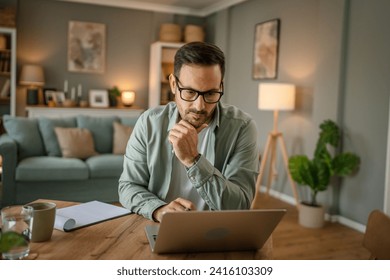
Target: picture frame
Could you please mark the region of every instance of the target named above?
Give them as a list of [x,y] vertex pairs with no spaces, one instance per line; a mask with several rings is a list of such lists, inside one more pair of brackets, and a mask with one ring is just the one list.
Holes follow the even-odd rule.
[[106,37],[106,29],[105,24],[88,22],[70,21],[68,27],[68,71],[72,72],[93,73],[104,73],[105,69]]
[[58,90],[55,88],[43,88],[43,98],[44,96],[43,100],[45,105],[48,105],[49,103],[49,101],[54,101],[53,93],[54,93]]
[[277,79],[278,62],[279,44],[280,23],[280,19],[273,19],[271,20],[256,24],[255,29],[255,33],[253,53],[253,79]]
[[91,107],[98,107],[102,108],[109,107],[109,102],[108,91],[106,90],[98,90],[94,89],[96,90],[90,90],[89,93],[89,103]]
[[63,104],[65,100],[65,93],[61,91],[54,91],[56,92],[52,92],[53,101],[55,102],[56,106],[63,106]]

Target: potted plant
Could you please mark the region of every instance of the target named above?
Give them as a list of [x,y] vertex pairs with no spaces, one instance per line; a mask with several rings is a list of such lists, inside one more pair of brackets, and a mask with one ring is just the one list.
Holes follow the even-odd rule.
[[108,90],[109,94],[109,102],[111,107],[113,107],[118,106],[121,102],[120,98],[121,96],[121,92],[117,86],[115,86]]
[[360,164],[360,158],[355,154],[348,152],[340,153],[338,149],[340,143],[341,133],[339,128],[336,123],[330,120],[325,120],[320,126],[320,132],[313,158],[311,160],[305,155],[296,155],[289,158],[289,169],[292,177],[295,182],[301,185],[310,187],[311,197],[310,201],[302,201],[299,210],[299,221],[301,225],[308,227],[322,227],[324,222],[324,207],[317,202],[317,196],[318,192],[325,191],[328,187],[332,178],[337,176],[340,177],[348,176],[356,170]]

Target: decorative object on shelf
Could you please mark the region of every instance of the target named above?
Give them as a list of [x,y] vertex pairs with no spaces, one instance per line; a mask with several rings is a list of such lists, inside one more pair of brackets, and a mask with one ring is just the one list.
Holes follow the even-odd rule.
[[43,86],[44,84],[44,74],[43,69],[41,66],[37,65],[32,65],[28,64],[30,65],[23,65],[20,78],[20,84],[28,86],[27,91],[27,104],[30,105],[37,105],[39,101],[38,95],[39,87]]
[[66,99],[65,93],[60,91],[57,91],[53,93],[53,96],[54,106],[58,106],[59,107],[63,106]]
[[15,27],[16,25],[16,8],[10,7],[0,7],[0,26],[7,27]]
[[135,98],[135,92],[133,91],[123,91],[121,95],[122,104],[125,106],[132,106],[134,104]]
[[74,72],[95,73],[104,73],[105,67],[106,29],[104,24],[87,22],[70,21],[68,28],[68,71]]
[[159,40],[165,42],[180,42],[182,38],[182,34],[180,25],[171,23],[165,23],[160,26]]
[[285,141],[282,133],[278,129],[278,115],[279,111],[293,110],[295,106],[295,86],[291,84],[279,83],[260,83],[258,91],[258,110],[272,110],[274,114],[273,130],[268,135],[263,157],[260,164],[259,174],[256,185],[256,195],[260,192],[261,182],[267,161],[270,157],[269,169],[267,187],[267,193],[268,195],[273,179],[277,175],[276,166],[276,151],[278,140],[279,140],[280,145],[283,158],[283,162],[290,182],[297,206],[299,205],[298,193],[294,182],[290,174],[288,166],[288,156]]
[[118,106],[121,102],[121,92],[117,86],[115,86],[108,90],[109,96],[109,103],[111,107],[113,107]]
[[1,34],[0,35],[0,50],[6,50],[7,48],[7,40],[5,35]]
[[[309,160],[306,155],[296,155],[289,158],[289,168],[292,178],[299,184],[309,187],[311,194],[311,199],[309,202],[303,201],[299,209],[299,222],[302,226],[314,228],[322,227],[324,223],[324,207],[317,202],[317,196],[318,192],[327,190],[331,179],[336,176],[341,177],[350,175],[357,170],[360,164],[360,158],[356,154],[348,152],[340,153],[338,152],[341,136],[341,132],[336,123],[331,120],[325,120],[320,126],[320,131],[315,150],[313,159]],[[332,152],[328,149],[332,146]]]
[[108,91],[106,90],[100,90],[94,89],[89,91],[89,103],[91,107],[109,107],[109,102]]
[[186,43],[198,41],[203,42],[205,38],[205,34],[204,30],[202,26],[194,25],[186,25],[184,31],[184,40]]
[[43,95],[44,103],[45,105],[49,105],[50,102],[54,102],[53,92],[54,94],[57,91],[56,88],[43,88]]
[[257,24],[255,28],[254,52],[253,71],[253,79],[275,79],[277,76],[278,48],[279,48],[279,31],[280,19],[275,19],[269,21]]

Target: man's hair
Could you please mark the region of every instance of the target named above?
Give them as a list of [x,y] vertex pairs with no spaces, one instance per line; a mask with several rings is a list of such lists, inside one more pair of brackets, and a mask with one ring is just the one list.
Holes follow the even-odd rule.
[[188,65],[193,64],[197,65],[206,66],[219,65],[220,67],[222,78],[223,79],[225,72],[225,60],[224,53],[215,45],[209,43],[201,42],[191,42],[181,47],[176,53],[174,61],[174,73],[176,77],[180,77],[180,72],[183,65]]

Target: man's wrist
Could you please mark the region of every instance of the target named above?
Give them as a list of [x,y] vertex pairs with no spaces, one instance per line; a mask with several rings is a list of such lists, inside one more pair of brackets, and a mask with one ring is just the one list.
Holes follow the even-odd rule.
[[187,170],[196,164],[199,160],[201,156],[200,152],[193,160],[192,164],[190,166],[186,167],[187,169]]

